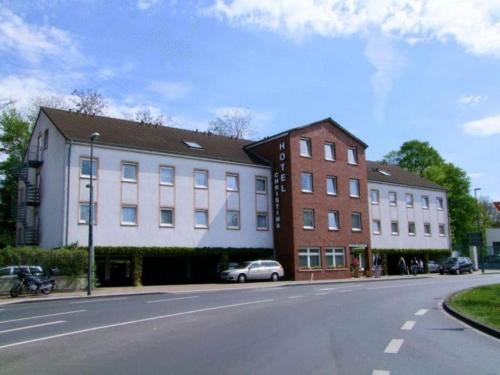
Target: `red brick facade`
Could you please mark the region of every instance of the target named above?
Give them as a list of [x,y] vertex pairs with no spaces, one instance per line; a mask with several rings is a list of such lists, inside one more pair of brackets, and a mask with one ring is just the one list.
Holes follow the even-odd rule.
[[[350,266],[352,261],[353,253],[361,254],[362,267],[369,271],[371,264],[370,233],[367,191],[367,174],[364,143],[352,136],[331,120],[327,119],[304,127],[291,130],[279,136],[253,145],[248,150],[271,162],[273,169],[273,201],[275,245],[277,259],[284,267],[287,279],[301,280],[343,278],[351,276]],[[328,267],[325,251],[332,248],[345,248],[344,267]],[[317,256],[314,260],[314,267],[301,266],[299,251],[311,248],[316,253],[319,249],[320,265],[316,265]],[[301,186],[301,173],[312,173],[313,192],[303,192]],[[329,230],[328,219],[328,211],[339,211],[339,230]],[[304,229],[304,209],[314,210],[314,229]],[[359,179],[360,196],[356,198],[350,196],[349,179]],[[327,176],[335,177],[337,182],[337,195],[327,195]],[[311,147],[311,157],[305,157],[300,154],[300,139],[308,140]],[[325,143],[335,144],[335,161],[325,160]],[[352,213],[361,213],[361,231],[353,231],[351,225]],[[348,164],[347,153],[349,147],[356,149],[358,160],[357,165]],[[302,266],[306,259],[303,255]]]

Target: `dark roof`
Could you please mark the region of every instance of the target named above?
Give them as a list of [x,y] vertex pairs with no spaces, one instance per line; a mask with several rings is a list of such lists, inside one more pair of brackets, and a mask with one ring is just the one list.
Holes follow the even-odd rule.
[[343,127],[337,122],[330,117],[324,119],[290,129],[274,135],[267,137],[259,141],[254,142],[246,146],[247,149],[256,145],[264,143],[270,140],[292,132],[317,125],[322,123],[327,122],[336,127],[349,137],[353,139],[360,144],[365,148],[369,147],[367,144],[347,130]]
[[[243,147],[253,141],[232,138],[204,132],[193,131],[171,127],[148,125],[137,122],[101,116],[90,116],[68,111],[42,107],[41,109],[65,138],[78,141],[89,142],[90,135],[94,132],[100,133],[100,137],[95,143],[161,152],[251,164],[265,164],[260,160],[246,152]],[[201,145],[202,149],[189,148],[183,141],[195,142]]]
[[[368,181],[387,183],[410,186],[440,190],[446,190],[445,188],[424,178],[403,169],[397,166],[371,161],[367,161],[368,177]],[[390,175],[385,175],[379,171],[388,173]]]

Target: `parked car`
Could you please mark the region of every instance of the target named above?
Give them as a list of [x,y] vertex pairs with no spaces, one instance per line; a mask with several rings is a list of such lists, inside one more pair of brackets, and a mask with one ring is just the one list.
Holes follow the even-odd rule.
[[440,266],[438,262],[431,260],[427,262],[428,272],[431,273],[436,273],[440,271]]
[[472,273],[474,267],[473,263],[470,258],[464,257],[452,257],[447,260],[441,265],[439,270],[440,274],[448,273],[449,274],[457,274],[457,275],[461,273],[466,272]]
[[38,276],[43,274],[43,269],[41,266],[33,265],[14,265],[16,266],[11,266],[1,267],[0,270],[0,277],[17,277],[18,273],[22,268],[28,275]]
[[284,271],[282,266],[278,262],[269,260],[258,260],[254,261],[249,261],[240,263],[229,269],[223,271],[220,275],[220,279],[224,281],[237,281],[241,283],[252,280],[266,280],[277,281],[284,277]]

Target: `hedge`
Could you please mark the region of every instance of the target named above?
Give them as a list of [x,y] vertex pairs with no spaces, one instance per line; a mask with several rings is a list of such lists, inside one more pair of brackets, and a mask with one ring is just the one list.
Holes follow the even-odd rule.
[[100,246],[95,248],[95,252],[96,256],[105,256],[109,255],[114,256],[134,256],[138,255],[143,256],[176,256],[199,255],[209,255],[225,257],[231,256],[244,258],[253,256],[261,258],[272,258],[274,254],[274,250],[271,248],[242,248],[220,247],[200,247],[196,248],[188,247],[134,247],[112,246],[108,247]]
[[419,255],[423,253],[426,253],[430,255],[451,255],[451,249],[385,249],[381,249],[373,248],[371,253],[378,254],[383,254],[414,255]]
[[8,247],[0,250],[0,267],[15,265],[38,265],[42,266],[45,272],[55,267],[59,268],[61,275],[76,277],[83,275],[87,269],[87,251],[83,249],[65,249],[65,248],[50,250],[46,250],[35,247]]

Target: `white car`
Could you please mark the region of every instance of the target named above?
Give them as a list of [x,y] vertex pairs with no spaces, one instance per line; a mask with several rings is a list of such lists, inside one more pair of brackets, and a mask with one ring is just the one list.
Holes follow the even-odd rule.
[[278,281],[284,277],[284,270],[280,263],[270,260],[257,260],[255,261],[249,261],[240,263],[229,269],[224,271],[220,275],[220,279],[224,281],[237,281],[241,283],[253,280],[265,280]]

